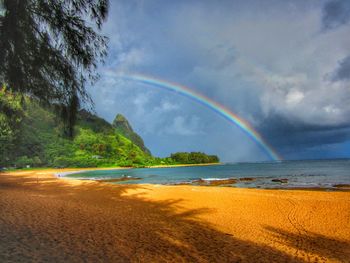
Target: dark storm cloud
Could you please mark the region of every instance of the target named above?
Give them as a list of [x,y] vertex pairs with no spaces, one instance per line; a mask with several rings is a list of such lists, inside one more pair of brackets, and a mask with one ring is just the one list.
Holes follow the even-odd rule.
[[329,1],[324,5],[323,10],[323,14],[322,19],[323,29],[326,30],[333,29],[338,27],[349,22],[350,20],[350,1],[348,0],[331,0],[333,1]]
[[[189,0],[169,1],[155,0],[149,1],[131,0],[111,1],[111,14],[104,30],[110,39],[110,50],[105,67],[101,69],[101,79],[96,90],[91,91],[98,113],[111,121],[119,111],[129,118],[136,131],[144,138],[146,143],[156,155],[167,156],[169,152],[182,150],[195,151],[199,150],[217,154],[225,161],[259,160],[267,158],[246,134],[210,110],[192,101],[162,89],[121,80],[120,74],[141,73],[184,85],[224,106],[254,126],[277,150],[289,148],[283,158],[298,156],[305,149],[315,146],[322,154],[329,149],[336,155],[340,152],[330,148],[328,144],[346,141],[349,136],[350,112],[349,74],[350,62],[349,38],[350,28],[349,13],[350,1],[258,0],[195,1]],[[307,152],[303,157],[313,157],[314,152]]]
[[334,74],[332,79],[335,81],[349,80],[350,78],[350,55],[349,55],[339,62],[339,65]]
[[299,121],[295,119],[291,120],[276,114],[276,115],[269,117],[259,128],[262,133],[269,142],[273,145],[277,145],[281,148],[286,148],[284,149],[299,147],[310,147],[327,144],[341,143],[350,139],[350,123],[339,125],[322,125],[321,123],[317,125],[305,123]]

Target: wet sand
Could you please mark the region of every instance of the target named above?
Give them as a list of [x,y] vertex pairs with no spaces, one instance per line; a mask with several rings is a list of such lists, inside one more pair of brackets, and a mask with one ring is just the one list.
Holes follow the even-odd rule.
[[123,185],[55,178],[52,174],[63,170],[38,170],[6,173],[0,173],[0,262],[350,262],[350,192],[336,192],[296,190],[268,190],[194,186]]

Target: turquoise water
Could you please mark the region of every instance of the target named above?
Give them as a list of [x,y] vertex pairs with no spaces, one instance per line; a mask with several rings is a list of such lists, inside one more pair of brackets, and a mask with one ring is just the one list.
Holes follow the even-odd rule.
[[[123,184],[163,184],[172,185],[184,183],[195,184],[197,180],[202,179],[207,181],[230,178],[236,178],[238,182],[229,186],[252,188],[301,188],[305,187],[309,188],[318,187],[331,188],[336,184],[350,184],[350,159],[344,160],[323,160],[301,161],[292,161],[253,163],[230,163],[221,165],[209,166],[176,167],[170,168],[146,168],[114,170],[91,171],[67,175],[65,176],[73,178],[97,180],[123,178],[124,181],[116,183]],[[287,183],[273,182],[272,179],[286,179]],[[251,181],[244,181],[239,178],[255,178]],[[137,180],[128,180],[128,178],[140,178]]]

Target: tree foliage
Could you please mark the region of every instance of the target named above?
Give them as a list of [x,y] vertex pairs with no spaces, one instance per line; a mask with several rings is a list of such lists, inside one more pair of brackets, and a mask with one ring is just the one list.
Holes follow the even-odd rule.
[[210,163],[217,163],[219,162],[219,158],[215,155],[208,155],[204,153],[198,152],[178,152],[176,153],[171,154],[170,158],[176,162],[176,163],[187,164]]
[[97,78],[96,70],[97,64],[103,60],[106,54],[107,44],[107,39],[99,33],[102,24],[106,17],[108,10],[108,0],[0,0],[0,87],[6,86],[11,91],[21,94],[25,94],[38,99],[42,104],[56,104],[56,109],[64,120],[68,135],[73,136],[73,126],[76,121],[76,114],[79,108],[80,102],[91,102],[84,85],[89,81],[94,82]]
[[5,88],[0,89],[0,164],[7,162],[13,157],[11,155],[16,147],[16,144],[18,137],[19,130],[24,113],[23,112],[20,101],[21,98],[10,92],[6,92]]

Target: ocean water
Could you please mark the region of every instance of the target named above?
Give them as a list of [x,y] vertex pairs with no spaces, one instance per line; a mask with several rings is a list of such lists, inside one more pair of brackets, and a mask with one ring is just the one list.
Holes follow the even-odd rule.
[[[229,163],[220,165],[208,166],[197,166],[165,168],[145,168],[113,170],[90,171],[66,175],[67,177],[83,179],[100,180],[116,179],[120,178],[124,180],[120,182],[110,182],[121,184],[164,184],[168,185],[185,184],[198,184],[199,181],[203,183],[225,179],[236,179],[236,183],[222,185],[225,186],[251,188],[332,188],[338,184],[350,184],[350,158],[343,160],[319,160],[268,162],[252,163]],[[275,179],[288,179],[283,182],[274,182]],[[241,178],[252,178],[248,181]]]

